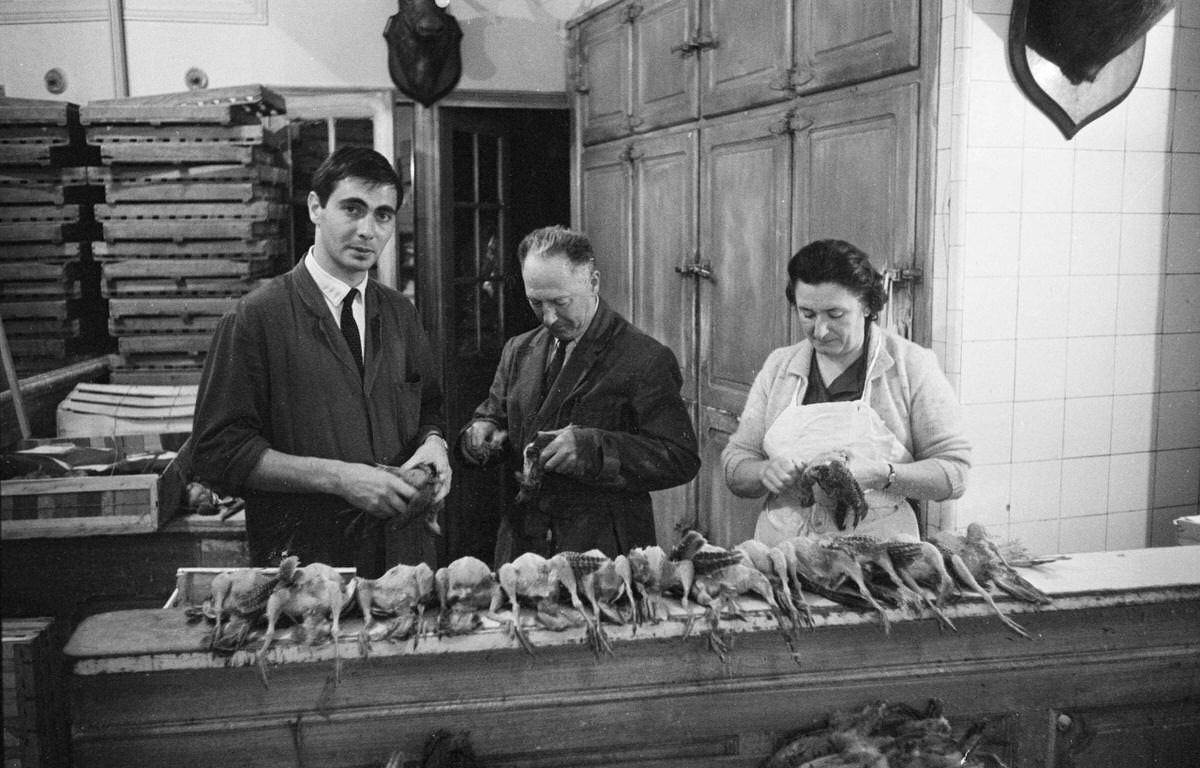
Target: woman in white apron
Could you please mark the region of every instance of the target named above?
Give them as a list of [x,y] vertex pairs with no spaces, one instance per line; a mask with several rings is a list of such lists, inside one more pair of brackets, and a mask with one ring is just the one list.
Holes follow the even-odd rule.
[[[883,278],[864,253],[845,241],[825,240],[806,245],[789,261],[786,296],[796,310],[803,338],[799,344],[773,351],[754,381],[737,429],[721,456],[727,484],[737,496],[766,497],[754,537],[770,545],[795,535],[867,534],[883,538],[918,534],[917,519],[908,499],[942,500],[961,497],[970,463],[970,447],[960,428],[957,400],[933,353],[875,324],[887,298]],[[830,500],[817,488],[812,506],[801,505],[796,482],[807,464],[832,458],[843,461],[865,492],[869,510],[856,528],[851,519],[839,530]]]

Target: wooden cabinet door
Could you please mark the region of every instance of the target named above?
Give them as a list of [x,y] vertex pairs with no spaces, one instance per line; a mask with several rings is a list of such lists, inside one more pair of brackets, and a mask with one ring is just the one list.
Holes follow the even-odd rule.
[[[698,100],[697,81],[698,55],[693,45],[697,29],[695,0],[647,0],[632,23],[633,53],[632,113],[629,123],[635,131],[646,131],[687,121],[698,117]],[[612,77],[623,77],[624,73],[616,72]]]
[[872,79],[888,74],[915,68],[919,62],[918,47],[920,23],[920,3],[915,0],[795,0],[795,71],[792,81],[796,93],[808,93]]
[[759,512],[763,503],[763,498],[748,499],[734,496],[726,485],[721,467],[721,453],[737,425],[737,415],[715,408],[700,408],[698,430],[701,446],[702,467],[697,484],[697,525],[712,543],[729,548],[752,537]]
[[700,289],[699,398],[703,406],[739,414],[747,390],[769,351],[787,342],[787,310],[783,295],[789,243],[790,194],[789,189],[790,147],[786,109],[774,108],[747,115],[738,115],[706,125],[701,134],[700,217],[700,259],[710,267],[712,278],[703,280]]
[[792,59],[792,9],[790,3],[777,0],[702,0],[701,34],[694,44],[699,48],[700,70],[700,101],[703,114],[711,116],[776,102],[793,96],[788,87],[788,64]]
[[[686,268],[696,260],[696,221],[697,129],[669,130],[631,142],[633,193],[632,275],[634,310],[631,320],[642,330],[673,349],[683,374],[682,394],[695,420],[696,384],[695,361],[696,279],[688,275]],[[660,546],[669,547],[678,541],[681,530],[694,524],[695,482],[653,493],[657,535]]]
[[734,428],[753,378],[770,351],[787,342],[787,314],[783,295],[788,242],[790,140],[786,109],[774,108],[706,124],[701,135],[700,212],[700,261],[711,273],[711,278],[699,278],[699,424],[702,464],[697,484],[699,523],[716,543],[732,546],[751,535],[760,500],[736,499],[725,486],[719,455]]
[[[918,84],[907,83],[873,91],[865,90],[798,110],[792,122],[795,133],[793,168],[793,247],[797,249],[814,239],[835,238],[851,242],[868,254],[879,271],[906,269],[914,266],[916,211],[916,129],[918,102]],[[894,291],[891,326],[903,333],[912,320],[895,316],[895,312],[912,306],[911,297]]]
[[629,119],[630,108],[631,32],[630,26],[635,16],[629,4],[619,4],[604,10],[575,27],[574,54],[574,85],[576,93],[576,112],[584,145],[605,141],[628,134],[631,130]]
[[580,165],[579,196],[580,228],[589,235],[600,274],[600,294],[615,310],[628,318],[633,317],[634,287],[632,283],[632,249],[630,236],[632,231],[631,162],[632,142],[619,140],[589,147],[583,151]]

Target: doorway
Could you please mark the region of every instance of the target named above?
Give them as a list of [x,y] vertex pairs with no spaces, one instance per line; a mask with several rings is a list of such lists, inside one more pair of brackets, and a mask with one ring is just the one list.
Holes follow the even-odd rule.
[[[438,107],[437,129],[442,187],[440,194],[440,277],[433,285],[440,328],[433,336],[441,350],[450,442],[488,393],[506,339],[535,327],[537,322],[526,301],[517,260],[517,244],[531,229],[554,224],[570,225],[570,119],[568,110],[477,107]],[[472,555],[490,563],[503,506],[516,495],[515,481],[501,468],[486,470],[467,467],[453,454],[454,483],[444,517],[446,559]]]

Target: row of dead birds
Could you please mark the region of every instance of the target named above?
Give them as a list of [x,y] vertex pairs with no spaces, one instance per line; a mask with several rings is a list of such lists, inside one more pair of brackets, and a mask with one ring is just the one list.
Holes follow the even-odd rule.
[[988,589],[992,584],[1018,600],[1045,605],[1052,600],[1016,572],[1015,566],[1039,564],[1055,558],[1016,560],[1005,556],[979,524],[971,524],[964,536],[941,531],[932,541],[878,539],[870,536],[796,537],[770,547],[752,539],[729,549],[710,544],[699,531],[688,531],[670,552],[653,545],[611,558],[599,551],[563,552],[548,558],[526,552],[495,571],[477,557],[462,557],[435,571],[425,564],[395,566],[377,579],[344,579],[337,569],[319,562],[301,566],[295,557],[286,558],[277,569],[242,568],[222,572],[212,579],[211,597],[189,615],[213,621],[210,650],[228,653],[246,648],[252,630],[265,619],[267,627],[257,654],[265,683],[265,660],[281,616],[293,622],[292,640],[310,646],[339,636],[341,615],[356,604],[365,618],[358,639],[362,656],[369,654],[372,641],[413,639],[414,645],[426,634],[425,610],[437,604],[436,632],[440,636],[470,633],[483,625],[481,615],[504,625],[520,646],[532,655],[535,650],[523,626],[522,609],[532,609],[539,625],[555,631],[584,625],[589,646],[597,656],[614,652],[603,624],[658,623],[669,617],[665,597],[675,597],[687,613],[684,637],[689,637],[697,616],[690,603],[701,605],[708,624],[708,646],[725,660],[730,647],[719,629],[722,615],[744,618],[738,598],[747,595],[765,601],[795,659],[801,629],[816,627],[805,591],[856,609],[875,611],[885,633],[891,631],[887,608],[899,608],[919,616],[928,612],[945,630],[958,631],[943,609],[948,601],[967,591],[979,596],[1010,630],[1028,639],[1030,633],[999,609]]

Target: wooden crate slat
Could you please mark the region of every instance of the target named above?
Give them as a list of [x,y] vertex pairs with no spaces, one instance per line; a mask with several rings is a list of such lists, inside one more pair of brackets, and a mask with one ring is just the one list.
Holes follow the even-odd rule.
[[130,298],[112,299],[109,303],[109,318],[119,318],[129,316],[165,316],[178,317],[192,315],[222,315],[235,307],[239,299],[231,298],[186,297],[165,299],[155,298]]
[[63,205],[12,205],[0,206],[0,223],[49,222],[79,222],[81,212],[79,204],[65,204]]
[[24,124],[8,124],[0,123],[0,146],[23,145],[64,146],[70,143],[77,133],[72,127]]
[[111,374],[111,378],[115,383],[144,384],[167,384],[194,385],[199,383],[203,369],[198,365],[192,368],[120,367],[114,367]]
[[262,116],[286,113],[285,101],[281,95],[261,85],[249,85],[129,98],[91,101],[79,111],[80,121],[86,125],[101,123],[212,123],[223,124],[260,122]]
[[66,260],[79,258],[84,252],[82,244],[78,242],[63,242],[59,243],[13,243],[4,245],[0,250],[0,263],[24,263],[51,260]]
[[100,146],[100,155],[104,163],[202,163],[206,164],[229,163],[276,165],[277,153],[262,146],[244,146],[212,143],[190,144],[142,143],[117,143]]
[[134,357],[140,355],[180,353],[195,355],[206,355],[212,340],[211,334],[166,334],[164,335],[138,335],[121,337],[118,341],[118,352],[123,356]]
[[67,282],[72,282],[79,279],[80,264],[76,259],[67,262],[55,263],[0,263],[0,281],[26,280],[30,281],[45,280],[57,280]]
[[12,97],[0,97],[0,123],[11,123],[57,125],[79,125],[80,109],[79,105],[70,102],[41,99],[32,99]]
[[86,128],[86,143],[100,145],[119,143],[218,143],[248,146],[259,145],[274,137],[264,130],[262,123],[248,125],[175,125],[113,124],[91,125]]
[[107,264],[113,259],[151,259],[155,260],[178,259],[272,259],[282,255],[286,251],[287,243],[282,237],[251,241],[240,241],[219,240],[215,241],[195,240],[181,242],[165,241],[127,241],[97,242],[92,244],[92,252],[96,259]]
[[27,205],[40,203],[54,205],[62,205],[65,200],[65,189],[59,185],[37,185],[33,184],[13,185],[5,185],[0,182],[0,204],[7,205]]
[[77,283],[35,282],[13,282],[0,283],[0,301],[8,302],[33,301],[59,299],[80,299],[82,295],[82,287]]
[[102,222],[142,219],[169,220],[215,219],[260,220],[270,218],[281,218],[287,214],[287,206],[281,203],[265,200],[257,200],[246,203],[214,202],[207,203],[201,202],[184,204],[160,203],[96,204],[95,217]]
[[248,241],[277,236],[282,232],[280,221],[237,219],[132,219],[128,220],[114,220],[102,222],[103,238],[108,241],[133,240],[218,240],[222,239]]
[[213,334],[220,320],[220,315],[184,315],[177,317],[160,316],[156,317],[139,316],[119,317],[110,317],[108,324],[109,333],[113,336],[122,338],[130,335],[172,333],[192,333]]
[[[0,222],[0,242],[8,243],[13,242],[37,244],[57,244],[65,242],[91,240],[96,227],[90,224],[75,222],[46,222]],[[0,251],[7,250],[9,246],[5,245]]]
[[167,298],[189,296],[242,296],[252,290],[257,284],[255,279],[212,277],[180,277],[175,278],[145,279],[105,279],[101,286],[101,294],[103,298],[144,297],[158,297]]
[[264,276],[271,270],[271,259],[267,257],[243,258],[214,258],[204,259],[134,259],[102,262],[102,277],[105,281],[126,279],[130,280],[149,279],[156,280],[180,278],[250,278]]
[[[107,203],[119,203],[161,201],[195,202],[212,201],[237,201],[245,203],[255,200],[278,200],[282,194],[282,187],[265,186],[252,182],[148,182],[128,184],[110,184],[106,186],[104,198]],[[3,200],[3,188],[0,188],[0,200]]]
[[247,181],[275,185],[284,185],[290,180],[290,172],[286,167],[264,164],[210,164],[206,165],[125,165],[97,166],[89,168],[89,175],[92,183],[109,184],[129,184],[194,181],[228,182]]
[[5,330],[10,340],[33,337],[55,336],[65,338],[78,336],[81,328],[80,320],[75,318],[29,319],[20,319],[4,317]]
[[75,303],[64,300],[38,301],[8,302],[0,304],[0,313],[4,318],[7,324],[9,318],[20,319],[46,318],[53,319],[69,318],[75,316]]

